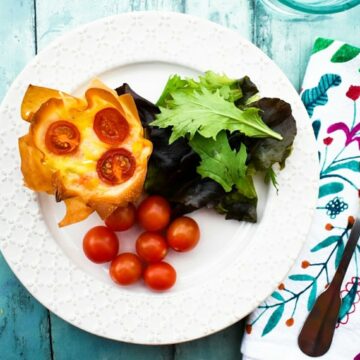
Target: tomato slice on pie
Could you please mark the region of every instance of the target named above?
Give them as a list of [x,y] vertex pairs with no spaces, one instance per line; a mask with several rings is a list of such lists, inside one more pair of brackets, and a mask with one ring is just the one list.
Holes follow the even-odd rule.
[[100,179],[105,182],[111,185],[119,184],[129,179],[133,174],[135,170],[136,164],[135,159],[131,153],[125,149],[120,148],[109,150],[103,154],[97,163],[97,172]]
[[73,124],[69,122],[64,120],[60,120],[52,123],[47,130],[45,137],[45,143],[48,150],[53,153],[59,155],[71,154],[75,152],[78,148],[80,141],[80,133],[77,127]]
[[96,113],[94,121],[93,128],[96,134],[100,140],[107,144],[114,145],[118,145],[122,143],[129,134],[129,125],[125,118],[123,117],[117,109],[109,107],[110,108],[105,108]]

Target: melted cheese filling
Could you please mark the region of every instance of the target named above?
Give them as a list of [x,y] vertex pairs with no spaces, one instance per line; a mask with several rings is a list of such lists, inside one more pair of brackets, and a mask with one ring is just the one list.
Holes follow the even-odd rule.
[[[65,185],[82,185],[89,189],[93,189],[98,186],[109,187],[109,185],[102,182],[99,178],[96,170],[97,162],[102,155],[113,146],[102,142],[97,136],[93,128],[93,124],[94,118],[97,112],[105,108],[114,107],[98,97],[93,107],[84,111],[70,110],[69,114],[70,118],[58,120],[66,120],[72,122],[78,129],[80,133],[80,143],[76,152],[68,155],[58,155],[51,153],[46,149],[45,164],[55,171],[59,171],[63,179]],[[141,129],[139,124],[134,124],[127,119],[129,126],[129,133],[123,143],[115,148],[122,147],[130,151],[138,162],[138,156],[140,156],[143,148],[143,140],[133,141],[141,135]],[[46,131],[43,136],[45,137]]]

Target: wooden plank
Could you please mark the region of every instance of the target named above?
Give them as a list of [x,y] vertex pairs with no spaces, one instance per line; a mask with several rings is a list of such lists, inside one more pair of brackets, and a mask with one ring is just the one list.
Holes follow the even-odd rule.
[[133,0],[131,1],[132,5],[132,11],[156,10],[166,11],[170,11],[185,12],[185,0]]
[[253,1],[249,0],[187,0],[185,6],[185,12],[189,14],[208,19],[219,24],[229,28],[235,30],[244,37],[251,40],[252,36],[253,10]]
[[[183,11],[206,18],[236,30],[250,40],[252,36],[251,22],[254,14],[251,1],[216,1],[212,0],[176,1],[159,0],[155,1],[104,1],[87,8],[83,1],[58,1],[54,3],[38,0],[37,31],[40,49],[63,32],[83,23],[105,16],[131,10],[159,9],[177,11]],[[356,43],[360,25],[355,20],[359,18],[359,8],[336,16],[337,27],[331,25],[334,19],[325,18],[316,26],[312,27],[306,22],[298,21],[291,24],[274,16],[258,4],[256,10],[256,29],[254,39],[256,43],[276,61],[298,88],[300,83],[314,35],[340,37],[346,41]],[[36,353],[36,360],[49,355],[47,340],[48,324],[46,314],[39,304],[31,298],[24,288],[14,278],[5,264],[0,267],[0,279],[1,289],[12,289],[5,297],[1,295],[0,316],[0,358],[22,358],[31,359]],[[148,357],[152,359],[172,359],[172,347],[146,347],[120,343],[93,336],[73,327],[52,314],[52,331],[54,351],[56,358],[63,359],[75,358],[104,359],[115,357],[121,359],[142,359]],[[33,33],[23,30],[33,21],[32,0],[17,3],[8,0],[2,3],[0,48],[8,50],[2,52],[0,67],[0,78],[5,80],[0,87],[0,99],[14,77],[33,53]],[[206,338],[176,346],[176,359],[236,359],[240,357],[238,349],[241,333],[241,325],[237,324],[221,332]],[[41,330],[39,335],[42,341],[37,341],[38,337],[33,325]],[[24,318],[19,317],[19,311],[23,311]],[[1,353],[1,349],[9,349],[6,353]],[[32,338],[29,345],[28,337]]]
[[146,346],[130,344],[114,341],[89,334],[65,322],[53,314],[51,318],[54,359],[59,360],[79,359],[94,360],[116,359],[117,360],[142,360],[146,359],[157,360],[173,360],[173,346]]
[[[38,44],[40,50],[52,40],[67,31],[77,26],[102,17],[128,11],[141,10],[152,10],[160,8],[166,10],[181,10],[181,6],[179,7],[171,1],[158,1],[152,2],[130,1],[122,1],[108,0],[100,2],[93,2],[91,7],[85,5],[84,1],[78,0],[60,0],[55,3],[44,0],[37,0],[37,22]],[[151,347],[128,344],[105,339],[92,335],[74,327],[52,314],[51,315],[51,326],[52,348],[54,356],[57,360],[80,359],[131,359],[138,360],[148,358],[152,359],[167,360],[173,359],[173,346],[167,346]]]
[[37,8],[37,27],[39,50],[49,43],[49,42],[63,33],[83,24],[93,21],[100,18],[130,11],[151,10],[183,11],[183,1],[161,0],[150,1],[136,0],[110,0],[94,2],[89,6],[82,0],[61,0],[54,2],[43,0],[36,0]]
[[[225,0],[188,0],[185,4],[185,12],[189,14],[207,19],[236,31],[248,40],[252,40],[253,25],[253,1]],[[230,327],[213,335],[198,340],[176,345],[175,356],[175,360],[220,360],[237,360],[241,359],[240,348],[241,339],[243,331],[242,323],[238,323]]]
[[[7,360],[15,359],[40,360],[50,359],[50,345],[48,333],[49,326],[48,311],[33,298],[17,279],[6,263],[2,255],[0,253],[0,359]],[[0,16],[0,48],[1,52],[0,61],[0,100],[2,99],[11,83],[26,64],[33,56],[35,52],[34,35],[34,8],[33,0],[14,1],[10,0],[2,0]]]
[[[162,0],[158,1],[139,1],[123,2],[120,9],[117,2],[106,1],[101,4],[101,9],[96,6],[90,10],[83,8],[83,2],[75,1],[58,1],[56,5],[41,0],[37,0],[37,8],[39,47],[41,48],[64,31],[99,17],[130,10],[160,10],[183,11],[207,18],[236,30],[247,38],[251,39],[251,27],[249,22],[252,17],[251,8],[247,2],[225,1],[218,3],[214,1],[205,2],[181,1]],[[147,357],[154,359],[172,359],[173,347],[145,347],[114,342],[93,336],[71,326],[55,316],[51,314],[53,349],[56,359],[80,358],[99,359],[117,357],[115,358],[143,359]],[[218,359],[221,350],[222,359],[238,359],[241,330],[238,325],[208,338],[177,346],[177,358],[198,359],[200,355],[207,359]],[[210,352],[215,357],[210,357]]]
[[48,311],[33,298],[17,279],[8,266],[0,253],[0,359],[5,360],[48,360],[50,356],[49,330]]
[[222,331],[202,339],[176,345],[175,360],[241,360],[240,347],[243,330],[243,324],[240,322]]
[[132,10],[132,2],[125,0],[123,1],[111,0],[91,2],[91,7],[89,3],[82,0],[62,0],[56,1],[36,0],[37,20],[37,25],[38,43],[39,49],[43,49],[51,41],[59,36],[63,33],[83,24],[93,21],[100,18]]
[[337,39],[360,46],[359,36],[360,30],[360,23],[358,20],[360,16],[360,6],[345,12],[330,16],[325,16],[314,18],[298,19],[294,19],[276,14],[260,3],[256,1],[255,10],[255,21],[254,42],[275,61],[288,77],[298,91],[300,88],[313,43],[316,37],[324,37]]
[[6,93],[7,89],[18,74],[35,53],[34,40],[34,21],[33,0],[16,1],[10,0],[1,0],[0,23],[0,49],[1,53],[0,60],[0,101]]

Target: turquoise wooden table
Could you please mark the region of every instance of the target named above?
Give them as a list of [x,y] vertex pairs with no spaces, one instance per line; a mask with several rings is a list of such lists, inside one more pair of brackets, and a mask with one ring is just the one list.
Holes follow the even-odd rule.
[[[61,34],[77,26],[99,18],[124,12],[140,10],[167,10],[183,12],[209,19],[232,29],[253,42],[271,57],[282,69],[298,90],[300,86],[310,49],[315,37],[319,36],[336,38],[359,45],[360,23],[360,6],[347,12],[335,16],[312,19],[290,19],[277,16],[255,0],[104,0],[100,1],[70,0],[0,0],[0,100],[2,99],[11,83],[28,61],[52,40]],[[61,320],[37,302],[17,280],[2,257],[0,257],[0,360],[20,359],[33,360],[53,359],[62,360],[82,359],[93,360],[117,359],[136,360],[144,359],[179,360],[225,360],[240,359],[239,346],[242,334],[242,324],[238,323],[214,335],[198,340],[178,345],[160,346],[143,346],[111,341],[84,332]]]

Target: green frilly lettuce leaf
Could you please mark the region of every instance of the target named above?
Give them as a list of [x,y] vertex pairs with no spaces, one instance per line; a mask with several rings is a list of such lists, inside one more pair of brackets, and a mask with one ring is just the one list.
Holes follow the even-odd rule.
[[[222,75],[208,72],[197,81],[192,79],[183,79],[176,75],[171,77],[156,105],[138,95],[126,84],[116,89],[118,94],[130,93],[134,99],[147,136],[153,142],[153,152],[149,161],[145,189],[150,194],[164,195],[171,203],[174,217],[204,207],[213,209],[227,218],[253,222],[257,222],[257,197],[252,176],[257,172],[263,173],[270,181],[275,182],[276,178],[272,166],[277,163],[284,168],[286,159],[289,155],[296,132],[296,126],[289,104],[279,99],[264,98],[254,101],[258,94],[258,90],[248,77],[234,80]],[[273,133],[282,136],[282,141],[269,137],[254,138],[245,135],[238,123],[231,125],[236,121],[241,122],[228,115],[233,114],[251,114],[248,129],[255,129],[259,121],[266,126],[261,129],[265,137]],[[161,115],[159,106],[172,111],[179,107],[187,107],[187,115],[192,112],[195,122],[186,120],[183,111],[176,111],[175,120]],[[184,104],[189,100],[200,102],[200,106],[194,104],[190,106]],[[209,117],[214,124],[210,125],[210,130],[205,129],[209,124]],[[182,128],[184,120],[191,129]],[[199,115],[195,117],[196,106],[201,115],[199,120]],[[178,134],[172,138],[175,127]],[[162,123],[155,125],[160,116]],[[213,101],[222,106],[213,106]],[[221,126],[215,123],[220,121]]]

